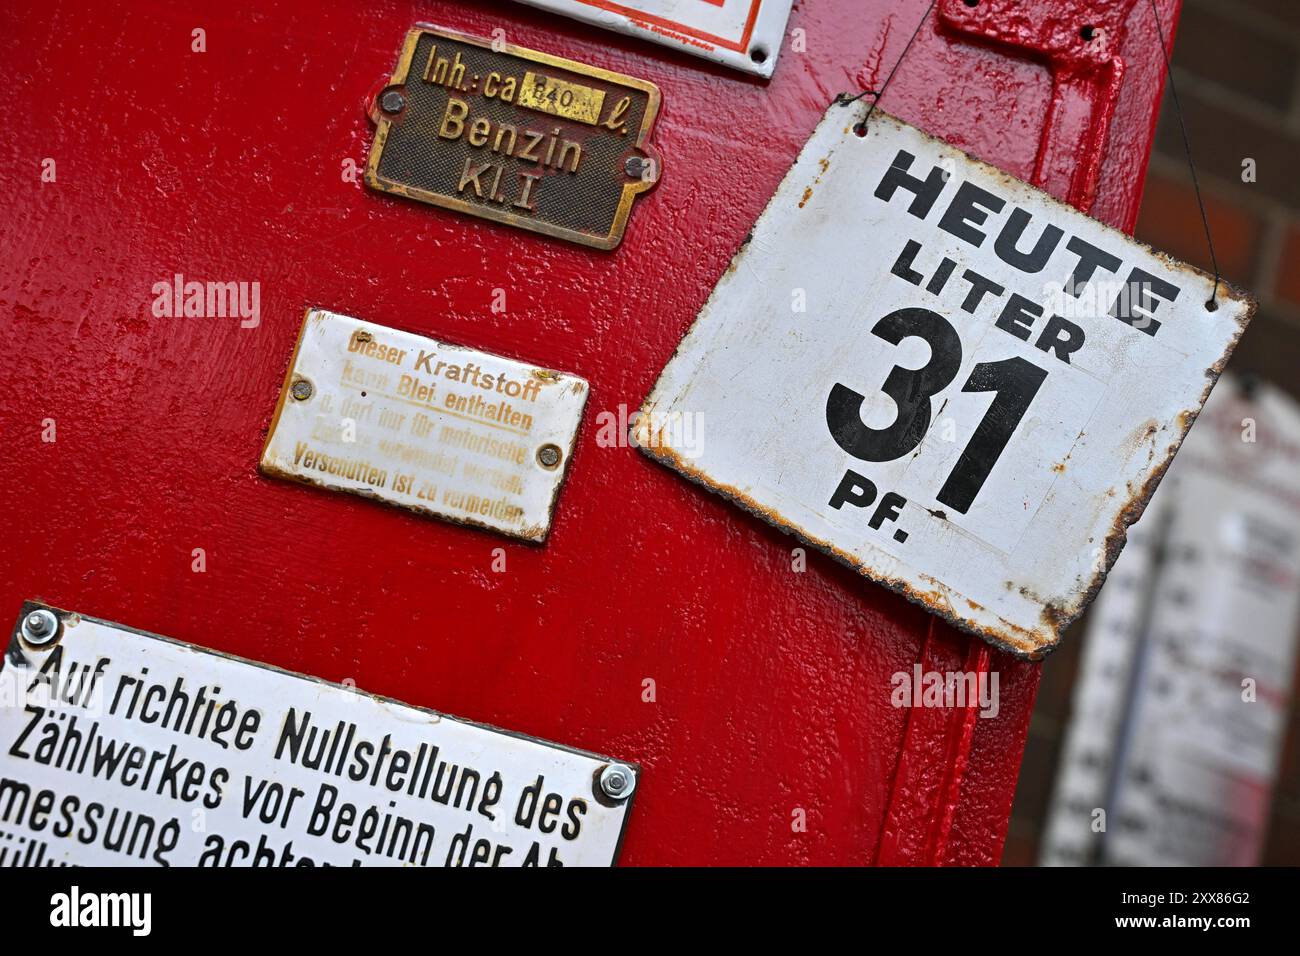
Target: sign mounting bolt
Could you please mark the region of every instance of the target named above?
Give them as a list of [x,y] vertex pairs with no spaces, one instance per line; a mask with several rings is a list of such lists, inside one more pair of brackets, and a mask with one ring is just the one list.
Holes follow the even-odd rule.
[[299,379],[292,384],[291,391],[292,397],[298,401],[304,401],[310,398],[314,391],[312,384],[308,381],[304,379]]
[[58,632],[58,619],[51,611],[42,608],[32,611],[24,618],[21,628],[22,635],[27,642],[34,645],[43,645],[52,640]]
[[616,801],[623,801],[631,795],[636,785],[636,778],[632,768],[624,764],[612,763],[606,765],[601,771],[599,777],[599,785],[602,792],[606,797]]
[[560,448],[556,445],[547,443],[539,448],[537,454],[537,460],[544,467],[548,469],[554,469],[559,465],[562,456]]
[[380,106],[383,111],[387,113],[394,114],[399,112],[405,107],[405,100],[403,94],[396,90],[388,90],[380,97]]

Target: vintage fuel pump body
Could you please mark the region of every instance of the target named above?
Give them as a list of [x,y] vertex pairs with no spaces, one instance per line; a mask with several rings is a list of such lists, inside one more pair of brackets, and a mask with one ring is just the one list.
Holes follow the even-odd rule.
[[[660,467],[627,445],[628,422],[833,97],[881,85],[926,9],[928,0],[808,0],[795,6],[771,81],[513,2],[225,3],[197,13],[181,2],[115,5],[50,0],[7,4],[0,16],[4,127],[14,133],[0,167],[8,214],[0,245],[0,341],[4,346],[2,608],[11,620],[29,598],[566,745],[636,760],[642,775],[620,858],[626,864],[994,864],[999,861],[1039,668],[985,645]],[[591,388],[546,542],[531,543],[264,476],[257,467],[306,305],[579,375]],[[617,249],[590,248],[366,189],[362,177],[373,132],[367,105],[417,20],[565,58],[653,83],[663,95],[653,139],[664,165],[654,190],[639,196]],[[882,104],[891,113],[1127,232],[1135,223],[1165,69],[1148,0],[938,0]],[[922,671],[998,673],[997,716],[969,709],[893,707],[893,674]],[[247,316],[157,315],[154,287],[174,280],[247,284]],[[1170,43],[1179,0],[1156,0]]]

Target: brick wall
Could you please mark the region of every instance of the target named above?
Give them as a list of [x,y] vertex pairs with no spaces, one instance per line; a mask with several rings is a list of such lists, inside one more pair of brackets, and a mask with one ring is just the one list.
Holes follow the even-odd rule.
[[[1185,0],[1174,49],[1174,75],[1223,276],[1259,299],[1259,310],[1228,367],[1237,373],[1252,373],[1300,397],[1300,0]],[[1051,788],[1060,739],[1069,714],[1069,698],[1079,658],[1081,630],[1077,629],[1045,664],[1003,859],[1006,865],[1032,865],[1036,860],[1037,842]],[[1136,235],[1154,247],[1209,270],[1210,261],[1174,108],[1166,91]],[[1264,864],[1300,865],[1300,709],[1293,706],[1290,732],[1281,771]]]
[[[1239,346],[1230,368],[1259,374],[1300,398],[1300,167],[1300,4],[1297,0],[1186,0],[1177,33],[1174,54],[1175,77],[1223,275],[1259,298],[1260,311]],[[1210,264],[1175,113],[1166,93],[1136,235],[1152,245],[1208,270]],[[1254,182],[1247,181],[1244,164],[1253,162]]]

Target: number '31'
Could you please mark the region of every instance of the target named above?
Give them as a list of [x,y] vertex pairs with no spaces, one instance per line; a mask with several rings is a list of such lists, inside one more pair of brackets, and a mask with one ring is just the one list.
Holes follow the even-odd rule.
[[[845,452],[867,462],[889,462],[910,453],[921,443],[932,422],[932,398],[950,385],[961,367],[962,344],[955,327],[933,310],[918,307],[895,310],[878,321],[871,332],[895,347],[910,336],[926,341],[932,351],[928,362],[918,370],[895,366],[886,378],[880,390],[894,401],[898,411],[895,420],[885,428],[870,428],[863,423],[861,412],[865,396],[838,382],[833,385],[826,402],[826,421],[832,437]],[[1048,372],[1017,356],[999,361],[975,364],[961,391],[997,393],[938,494],[936,500],[963,514],[968,511],[1046,377]]]

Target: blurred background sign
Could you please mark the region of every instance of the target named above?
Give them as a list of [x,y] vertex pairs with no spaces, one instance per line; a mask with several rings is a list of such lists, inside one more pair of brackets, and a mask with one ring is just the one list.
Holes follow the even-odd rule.
[[[1229,371],[1267,383],[1252,407],[1238,416],[1235,431],[1209,451],[1214,456],[1269,455],[1277,438],[1294,433],[1274,417],[1296,406],[1277,400],[1278,392],[1300,401],[1300,181],[1292,173],[1300,138],[1300,5],[1280,0],[1186,0],[1178,16],[1173,71],[1222,272],[1227,279],[1256,295],[1261,306],[1231,358]],[[1131,615],[1119,593],[1128,575],[1144,575],[1142,553],[1156,536],[1159,493],[1144,519],[1130,530],[1130,543],[1095,609],[1078,624],[1081,632],[1043,663],[1041,689],[1032,718],[1003,863],[1067,862],[1050,849],[1077,850],[1087,838],[1090,808],[1102,807],[1108,782],[1084,784],[1082,778],[1098,771],[1077,759],[1073,738],[1084,733],[1090,744],[1112,738],[1123,715],[1113,694],[1096,696],[1075,683],[1097,686],[1086,674],[1089,667],[1127,668],[1131,646],[1096,620]],[[1176,113],[1166,88],[1135,231],[1135,237],[1203,268],[1211,267]],[[1287,715],[1285,727],[1243,749],[1257,758],[1259,750],[1280,747],[1261,846],[1254,831],[1238,831],[1229,841],[1265,866],[1300,864],[1300,710],[1286,702],[1265,701],[1269,686],[1296,686],[1295,666],[1279,666],[1276,672],[1257,675],[1259,700],[1251,714]],[[1065,794],[1086,802],[1084,830],[1073,830],[1073,842],[1061,837],[1061,801]],[[1138,813],[1130,799],[1109,814],[1107,844],[1122,862],[1122,845],[1134,845],[1113,812]],[[1278,627],[1274,618],[1245,616],[1277,612],[1276,603],[1260,602],[1269,611],[1240,610],[1239,619],[1256,626],[1235,640],[1262,637],[1265,627]],[[1166,520],[1180,541],[1179,523],[1213,520],[1184,510]],[[1144,724],[1182,719],[1178,710],[1159,709],[1140,719]],[[1256,443],[1241,442],[1242,417],[1256,418]],[[1184,618],[1202,625],[1206,598],[1199,595]],[[1210,402],[1216,407],[1236,390],[1225,379]],[[1279,602],[1293,600],[1294,583],[1274,589]],[[1082,753],[1092,764],[1111,755],[1088,746]],[[1213,513],[1240,508],[1231,499],[1213,502]],[[1235,805],[1258,800],[1258,791],[1243,791]],[[1211,428],[1208,410],[1191,433]],[[1233,815],[1234,824],[1214,823],[1216,829],[1237,826],[1245,806]],[[1138,761],[1133,767],[1139,779],[1148,768]],[[1300,620],[1281,629],[1295,636]],[[1112,672],[1111,684],[1127,677]],[[1190,826],[1187,812],[1178,825]],[[1116,779],[1120,798],[1126,788]]]
[[1300,565],[1300,406],[1272,387],[1224,379],[1191,432],[1116,565],[1092,615],[1040,855],[1046,864],[1199,865],[1252,865],[1259,862],[1285,730],[1295,661]]

